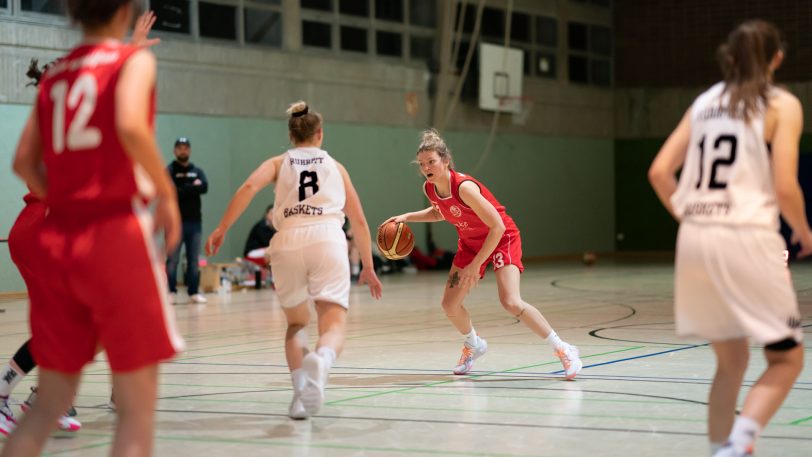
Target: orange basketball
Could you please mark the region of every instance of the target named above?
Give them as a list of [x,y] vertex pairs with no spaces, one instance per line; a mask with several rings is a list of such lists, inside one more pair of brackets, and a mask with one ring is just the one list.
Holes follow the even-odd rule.
[[411,252],[414,246],[414,236],[411,230],[405,223],[389,222],[379,227],[377,235],[377,245],[382,255],[388,259],[393,260],[398,260],[407,257]]

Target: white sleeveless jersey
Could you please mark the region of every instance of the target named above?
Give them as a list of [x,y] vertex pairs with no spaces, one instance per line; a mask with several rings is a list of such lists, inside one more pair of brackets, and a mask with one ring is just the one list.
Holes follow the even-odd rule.
[[343,225],[345,217],[343,211],[346,195],[342,176],[334,160],[326,151],[313,147],[288,149],[281,162],[276,184],[273,217],[273,226],[280,231],[291,228],[323,223],[336,224],[339,228]]
[[670,200],[681,221],[742,226],[755,226],[778,230],[779,225],[779,213],[773,182],[770,154],[764,138],[764,110],[754,113],[748,123],[743,120],[729,117],[727,107],[728,95],[723,93],[725,83],[717,83],[697,98],[691,109],[691,135],[689,147],[681,173],[677,190]]

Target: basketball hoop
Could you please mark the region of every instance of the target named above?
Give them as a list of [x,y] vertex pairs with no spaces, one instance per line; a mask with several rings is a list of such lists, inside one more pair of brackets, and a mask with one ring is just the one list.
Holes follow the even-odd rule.
[[506,96],[502,97],[499,97],[499,111],[511,111],[512,124],[522,126],[526,124],[530,114],[534,105],[534,101],[531,97],[525,96]]

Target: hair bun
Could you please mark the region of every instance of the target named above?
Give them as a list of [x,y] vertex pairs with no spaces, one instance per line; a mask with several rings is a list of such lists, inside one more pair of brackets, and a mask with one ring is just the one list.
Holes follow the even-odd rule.
[[292,117],[297,117],[302,116],[308,113],[309,109],[307,103],[301,100],[291,104],[285,112]]
[[422,142],[433,142],[441,140],[439,133],[435,128],[430,128],[423,131],[422,136]]

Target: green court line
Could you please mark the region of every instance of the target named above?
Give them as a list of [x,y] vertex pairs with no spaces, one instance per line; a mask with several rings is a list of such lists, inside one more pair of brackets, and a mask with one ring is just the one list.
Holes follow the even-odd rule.
[[[467,379],[475,379],[500,373],[504,373],[542,366],[559,363],[558,361],[552,361],[543,363],[523,366],[505,370],[494,371],[482,374],[472,375],[454,379],[430,383],[418,386],[384,391],[377,393],[352,397],[328,402],[324,403],[328,405],[333,405],[350,401],[384,395],[393,394],[424,388],[456,382]],[[644,348],[646,346],[634,346],[628,348],[580,357],[583,359],[596,357],[611,354]]]
[[790,422],[791,425],[799,425],[805,422],[812,420],[812,416],[811,416],[804,418],[800,419]]
[[[166,441],[196,442],[211,443],[238,444],[281,447],[327,449],[371,452],[383,452],[409,454],[467,456],[482,457],[542,457],[542,454],[509,454],[446,450],[422,448],[404,448],[369,446],[315,443],[311,442],[303,443],[265,440],[230,438],[218,438],[198,436],[155,435],[155,440]],[[54,454],[79,451],[83,449],[94,448],[102,444],[96,444],[58,452]],[[92,433],[82,432],[85,436],[112,438],[111,434]]]

